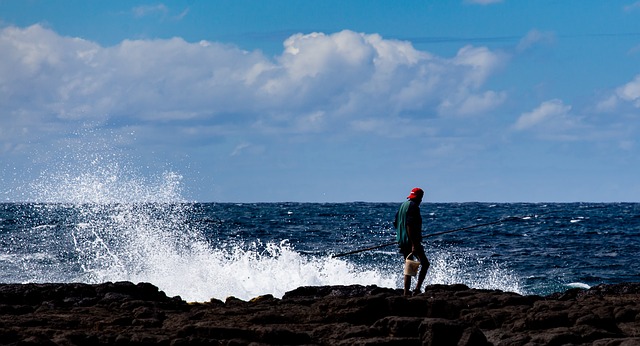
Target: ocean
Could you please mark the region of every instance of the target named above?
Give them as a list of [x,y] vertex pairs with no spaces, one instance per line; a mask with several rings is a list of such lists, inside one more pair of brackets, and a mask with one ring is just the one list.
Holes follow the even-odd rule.
[[[360,284],[394,288],[402,287],[403,259],[393,243],[396,236],[391,224],[402,200],[385,203],[358,202],[348,203],[194,203],[183,198],[183,176],[174,172],[165,172],[153,177],[143,177],[134,166],[108,149],[102,154],[91,145],[89,152],[70,154],[70,162],[62,161],[22,188],[27,203],[0,202],[0,283],[84,282],[89,283],[124,281],[153,283],[168,295],[195,302],[234,297],[246,300],[265,294],[281,297],[288,291],[303,286]],[[640,278],[640,203],[430,203],[427,198],[421,205],[425,251],[431,263],[425,284],[464,284],[472,288],[495,289],[519,293],[544,295],[577,287],[585,288],[604,283],[637,282]]]
[[[246,300],[269,293],[277,297],[300,286],[357,284],[401,288],[403,260],[394,244],[341,256],[336,255],[386,244],[395,240],[392,222],[400,201],[385,203],[192,203],[179,200],[172,191],[176,181],[169,175],[166,184],[141,193],[128,185],[111,186],[103,177],[82,177],[66,182],[64,188],[50,187],[49,199],[56,200],[52,194],[66,193],[61,202],[0,203],[0,283],[71,282],[97,283],[111,281],[151,282],[170,296],[178,295],[188,301],[207,301],[232,296]],[[578,287],[585,288],[604,283],[637,282],[640,278],[640,203],[432,203],[425,201],[421,206],[424,223],[424,245],[431,264],[425,284],[464,284],[471,287],[543,295]]]

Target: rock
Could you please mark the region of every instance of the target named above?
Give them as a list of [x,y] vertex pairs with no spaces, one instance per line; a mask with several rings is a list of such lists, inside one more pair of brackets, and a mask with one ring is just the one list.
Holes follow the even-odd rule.
[[421,337],[422,345],[445,346],[482,346],[489,345],[485,336],[477,327],[458,321],[436,318],[422,320],[419,332]]
[[422,294],[411,297],[403,297],[401,290],[362,285],[302,287],[286,293],[281,300],[268,294],[246,301],[231,297],[223,301],[216,299],[201,303],[187,303],[179,297],[169,297],[149,283],[116,282],[93,285],[75,283],[65,284],[0,284],[0,345],[200,345],[204,344],[225,345],[464,345],[598,345],[605,346],[640,345],[640,283],[600,285],[588,290],[573,289],[544,297],[526,296],[494,290],[472,289],[463,285],[428,285]]

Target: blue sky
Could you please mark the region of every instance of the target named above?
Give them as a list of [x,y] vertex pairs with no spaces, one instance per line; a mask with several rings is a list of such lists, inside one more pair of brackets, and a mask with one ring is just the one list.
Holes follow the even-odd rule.
[[192,202],[309,202],[402,201],[413,186],[424,187],[428,202],[585,202],[640,201],[640,1],[512,1],[508,0],[412,1],[78,1],[0,0],[0,143],[0,195],[4,201],[70,199],[50,191],[76,189],[76,195],[91,196],[101,186],[135,196],[136,185],[179,186],[181,196]]

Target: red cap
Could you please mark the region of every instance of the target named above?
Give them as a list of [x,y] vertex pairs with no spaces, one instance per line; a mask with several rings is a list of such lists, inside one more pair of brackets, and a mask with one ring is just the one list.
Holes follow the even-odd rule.
[[424,191],[420,188],[414,188],[413,190],[412,188],[410,195],[406,198],[411,199],[418,198],[422,198],[424,194]]

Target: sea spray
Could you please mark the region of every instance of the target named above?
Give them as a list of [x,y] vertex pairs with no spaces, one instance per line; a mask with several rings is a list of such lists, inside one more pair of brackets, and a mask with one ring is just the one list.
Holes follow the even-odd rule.
[[[32,184],[35,195],[52,219],[59,219],[52,226],[62,235],[58,241],[47,241],[45,246],[55,245],[55,249],[39,249],[40,253],[56,253],[46,273],[35,269],[41,261],[25,255],[21,264],[29,274],[22,282],[60,281],[96,283],[115,281],[151,282],[170,295],[178,295],[189,301],[204,301],[214,298],[223,299],[228,296],[246,299],[265,294],[279,296],[300,286],[315,285],[377,284],[383,286],[395,286],[396,274],[382,273],[375,268],[364,270],[355,267],[353,263],[324,256],[301,255],[285,240],[263,243],[258,239],[251,240],[226,237],[207,239],[202,235],[208,230],[190,221],[193,204],[185,202],[180,194],[180,175],[168,171],[155,179],[144,179],[124,169],[125,165],[113,161],[112,156],[92,156],[79,168],[45,172],[40,179]],[[36,228],[29,232],[41,230]]]
[[268,293],[280,298],[286,292],[301,286],[321,285],[376,284],[383,286],[393,286],[395,278],[382,275],[374,270],[357,271],[352,263],[327,257],[322,258],[308,257],[297,252],[285,242],[263,244],[258,241],[247,244],[237,243],[231,246],[227,245],[222,248],[210,248],[192,258],[186,272],[178,273],[168,282],[163,282],[162,278],[157,278],[160,285],[172,292],[175,285],[186,280],[191,286],[181,294],[184,299],[200,301],[212,298],[224,299],[230,295],[243,299],[248,299]]
[[437,247],[427,251],[427,254],[430,259],[431,265],[426,282],[428,284],[456,284],[463,283],[470,287],[482,289],[496,289],[513,292],[521,294],[525,294],[519,282],[518,276],[512,271],[496,262],[489,259],[484,259],[470,251],[466,251],[462,249],[443,249]]

